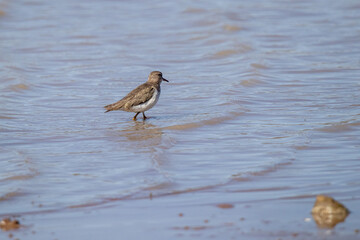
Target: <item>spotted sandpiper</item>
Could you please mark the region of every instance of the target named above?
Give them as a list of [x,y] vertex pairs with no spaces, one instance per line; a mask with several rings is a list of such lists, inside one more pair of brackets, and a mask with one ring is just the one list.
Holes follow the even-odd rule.
[[134,121],[140,112],[143,114],[143,119],[146,119],[145,112],[154,106],[157,102],[159,98],[161,90],[160,85],[162,81],[170,82],[162,77],[162,73],[159,71],[154,71],[150,73],[147,81],[133,90],[120,100],[112,104],[105,106],[105,113],[110,111],[117,110],[121,110],[129,112],[134,112],[137,114],[133,118]]

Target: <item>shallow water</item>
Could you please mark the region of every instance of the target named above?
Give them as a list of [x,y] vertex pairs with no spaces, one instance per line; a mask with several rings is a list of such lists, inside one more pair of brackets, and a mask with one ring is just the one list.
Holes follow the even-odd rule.
[[[355,230],[359,228],[360,170],[360,5],[355,1],[330,2],[326,1],[197,1],[170,2],[96,1],[18,1],[0,1],[0,102],[0,187],[0,216],[18,216],[25,227],[13,234],[22,239],[60,239],[120,236],[129,239],[139,239],[145,236],[152,239],[193,238],[211,238],[219,239],[244,237],[248,239],[287,238],[318,239],[357,238]],[[104,113],[103,106],[118,100],[133,88],[144,82],[151,70],[160,70],[170,83],[163,82],[161,96],[157,106],[147,112],[148,120],[131,121],[133,113],[119,112]],[[305,219],[311,218],[310,211],[317,194],[328,194],[344,203],[352,212],[346,221],[331,231],[318,231],[314,222]],[[224,202],[234,207],[226,210],[216,206]]]

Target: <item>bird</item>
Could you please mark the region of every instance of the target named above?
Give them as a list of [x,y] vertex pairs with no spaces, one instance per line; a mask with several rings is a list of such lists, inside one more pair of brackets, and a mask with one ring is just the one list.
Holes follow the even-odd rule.
[[134,112],[136,113],[133,118],[134,122],[139,114],[142,113],[144,121],[146,119],[145,112],[153,107],[157,102],[159,98],[161,90],[160,85],[162,81],[170,82],[167,79],[163,78],[161,71],[152,71],[149,75],[147,82],[143,83],[130,92],[122,99],[114,103],[104,106],[106,110],[105,113],[116,110],[120,110],[130,112]]

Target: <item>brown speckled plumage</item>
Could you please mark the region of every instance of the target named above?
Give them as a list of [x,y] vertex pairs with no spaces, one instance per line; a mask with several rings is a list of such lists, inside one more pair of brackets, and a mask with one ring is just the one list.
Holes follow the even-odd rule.
[[[145,120],[146,117],[144,113],[147,109],[145,111],[140,111],[133,109],[135,107],[140,105],[145,104],[151,99],[153,98],[154,94],[160,94],[161,90],[160,85],[163,80],[168,82],[168,80],[164,79],[161,72],[157,71],[150,72],[150,74],[147,82],[139,86],[126,95],[126,96],[117,102],[105,106],[106,112],[115,110],[119,110],[131,112],[136,112],[134,119],[135,121],[137,115],[142,112]],[[155,105],[157,98],[155,102],[153,105]],[[151,108],[152,106],[148,107]]]

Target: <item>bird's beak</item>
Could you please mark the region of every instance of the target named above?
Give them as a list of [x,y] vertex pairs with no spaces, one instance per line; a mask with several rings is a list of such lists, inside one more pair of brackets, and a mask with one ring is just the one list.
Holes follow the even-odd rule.
[[169,82],[167,79],[163,78],[161,79],[164,81]]

